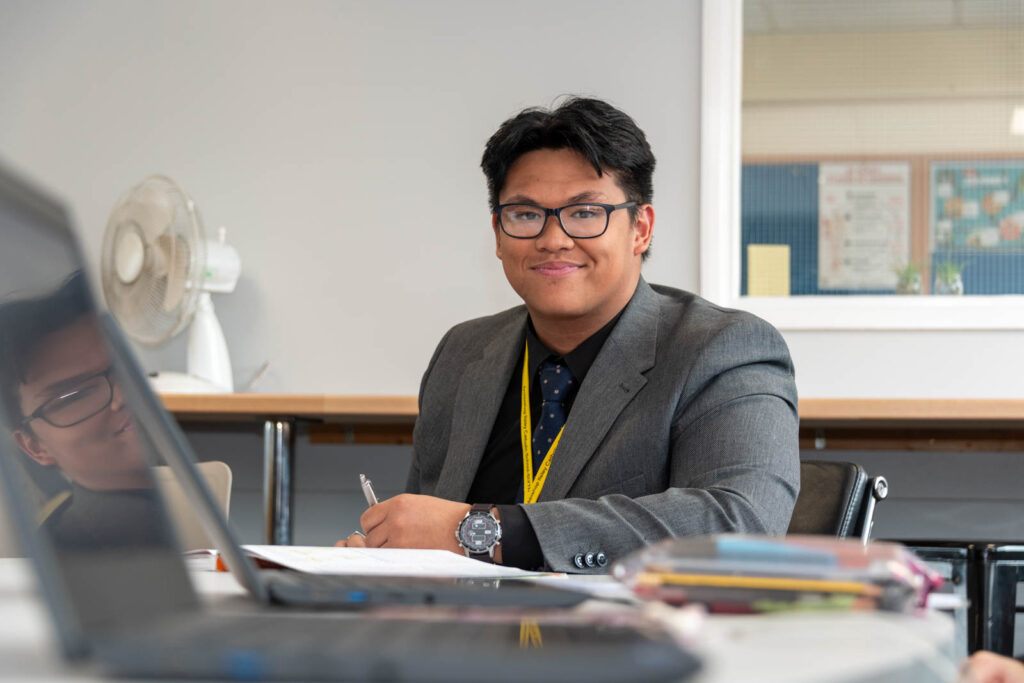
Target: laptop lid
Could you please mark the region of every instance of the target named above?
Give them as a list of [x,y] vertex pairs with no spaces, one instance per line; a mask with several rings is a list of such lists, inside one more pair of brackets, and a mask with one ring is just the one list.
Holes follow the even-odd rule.
[[119,376],[126,400],[143,432],[151,439],[158,457],[158,462],[169,466],[191,502],[198,507],[199,517],[226,564],[242,586],[261,602],[269,602],[268,590],[253,561],[243,550],[240,543],[196,465],[197,459],[187,439],[156,396],[116,322],[108,315],[102,315],[101,322],[114,362],[120,371]]
[[62,205],[0,164],[0,476],[11,517],[25,552],[33,559],[65,651],[70,657],[86,654],[90,640],[99,633],[194,607],[198,604],[167,515],[148,467],[156,463],[154,447],[126,405],[117,378],[120,371],[109,349],[68,216]]

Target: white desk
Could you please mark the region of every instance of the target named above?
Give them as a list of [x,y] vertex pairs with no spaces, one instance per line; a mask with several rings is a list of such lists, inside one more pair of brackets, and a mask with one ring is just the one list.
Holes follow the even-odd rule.
[[[811,613],[762,616],[710,616],[691,647],[705,660],[705,670],[692,680],[696,683],[740,683],[747,681],[762,683],[809,683],[853,681],[923,682],[955,680],[956,665],[950,657],[953,639],[953,622],[943,614],[929,613],[921,617],[879,613]],[[89,667],[68,667],[60,659],[45,606],[36,598],[30,568],[24,560],[0,558],[0,679],[36,681],[101,680]],[[243,590],[226,573],[194,572],[197,587],[216,609],[249,609]]]

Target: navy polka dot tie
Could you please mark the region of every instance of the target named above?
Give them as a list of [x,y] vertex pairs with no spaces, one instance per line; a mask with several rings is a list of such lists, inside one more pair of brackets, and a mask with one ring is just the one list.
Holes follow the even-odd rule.
[[552,443],[567,420],[567,402],[576,389],[574,378],[563,360],[553,361],[548,359],[541,364],[539,375],[539,385],[542,397],[541,414],[533,432],[532,445],[532,454],[534,473],[537,472]]

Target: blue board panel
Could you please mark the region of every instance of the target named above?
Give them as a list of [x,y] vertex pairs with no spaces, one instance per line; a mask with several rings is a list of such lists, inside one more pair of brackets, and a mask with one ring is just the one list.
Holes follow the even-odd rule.
[[796,165],[745,165],[742,170],[741,210],[741,295],[747,295],[747,244],[788,244],[791,250],[790,259],[791,294],[817,294],[818,193],[818,164],[800,164]]
[[747,244],[785,244],[790,246],[790,265],[791,295],[848,295],[893,294],[895,290],[843,290],[818,288],[818,260],[819,164],[784,164],[754,165],[743,165],[741,196],[741,295],[747,295]]

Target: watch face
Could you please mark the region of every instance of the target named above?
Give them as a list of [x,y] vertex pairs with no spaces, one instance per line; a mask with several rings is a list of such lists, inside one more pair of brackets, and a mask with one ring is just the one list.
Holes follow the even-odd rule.
[[459,537],[462,545],[472,553],[480,553],[488,551],[498,541],[498,524],[488,513],[473,513],[460,524]]

